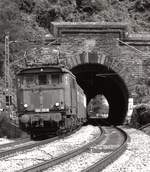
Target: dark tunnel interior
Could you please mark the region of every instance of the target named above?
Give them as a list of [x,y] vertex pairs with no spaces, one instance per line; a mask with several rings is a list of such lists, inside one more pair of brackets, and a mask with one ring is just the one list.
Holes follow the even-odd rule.
[[116,73],[111,69],[106,66],[98,64],[83,64],[75,67],[71,69],[72,73],[76,76],[77,81],[84,91],[87,97],[87,103],[94,97],[99,94],[103,94],[106,98],[109,104],[109,113],[108,122],[113,125],[118,125],[122,124],[125,118],[128,107],[128,90],[122,78]]

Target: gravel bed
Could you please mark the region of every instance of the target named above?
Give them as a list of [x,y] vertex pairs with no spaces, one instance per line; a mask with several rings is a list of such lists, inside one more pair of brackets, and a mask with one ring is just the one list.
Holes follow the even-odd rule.
[[58,140],[48,144],[39,146],[26,151],[20,152],[18,152],[13,155],[9,155],[8,157],[4,157],[0,159],[0,172],[4,172],[2,171],[8,172],[12,171],[11,172],[25,168],[36,164],[52,158],[72,150],[76,148],[80,147],[88,143],[99,135],[100,131],[98,127],[91,126],[89,125],[90,126],[85,126],[83,127],[78,131],[70,136],[67,137],[63,139]]
[[[91,147],[89,150],[83,153],[60,164],[50,168],[46,170],[43,171],[46,172],[79,172],[93,165],[98,161],[102,159],[109,154],[112,153],[112,149],[115,149],[119,147],[120,145],[121,144],[115,145],[105,145],[105,141],[106,143],[108,139],[108,137],[98,144],[96,145]],[[110,133],[110,131],[109,130],[105,130],[106,134],[104,135],[109,135]],[[115,131],[111,131],[112,134]]]
[[111,164],[102,171],[103,172],[142,172],[149,172],[150,170],[150,136],[149,136],[145,134],[141,131],[134,129],[127,129],[123,128],[129,135],[131,139],[131,140],[128,144],[127,150],[124,153],[124,154],[119,157],[115,162]]
[[97,161],[108,155],[111,152],[107,153],[103,153],[105,152],[98,153],[86,152],[79,155],[74,158],[73,158],[66,162],[60,164],[54,167],[48,169],[43,172],[79,172],[94,164]]
[[[101,171],[104,172],[149,172],[150,170],[150,136],[149,136],[145,134],[141,131],[134,129],[127,129],[123,129],[128,133],[131,138],[131,140],[128,144],[127,149],[124,153],[124,154],[119,157],[115,162],[111,164],[103,170]],[[54,167],[48,169],[43,172],[77,172],[81,171],[94,163],[108,154],[109,153],[93,153],[87,152],[79,156],[78,156],[72,159],[67,162],[62,163]],[[102,147],[101,144],[100,147]]]

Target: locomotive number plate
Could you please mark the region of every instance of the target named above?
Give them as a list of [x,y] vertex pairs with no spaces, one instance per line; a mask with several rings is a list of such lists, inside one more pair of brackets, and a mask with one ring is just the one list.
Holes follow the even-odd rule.
[[35,109],[35,112],[40,112],[42,110],[38,109]]

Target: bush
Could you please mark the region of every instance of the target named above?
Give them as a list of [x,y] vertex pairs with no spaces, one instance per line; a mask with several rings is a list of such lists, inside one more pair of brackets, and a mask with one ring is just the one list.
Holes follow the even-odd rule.
[[150,123],[150,106],[146,104],[138,104],[140,105],[136,105],[133,110],[132,116],[131,117],[130,126],[135,128],[139,128],[148,123]]

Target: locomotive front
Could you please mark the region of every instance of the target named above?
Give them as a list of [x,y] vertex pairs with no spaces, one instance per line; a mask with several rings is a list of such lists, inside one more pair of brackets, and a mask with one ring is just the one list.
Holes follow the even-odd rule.
[[50,131],[56,131],[62,124],[63,118],[65,114],[69,113],[70,108],[69,110],[67,103],[69,101],[66,94],[67,88],[67,79],[68,73],[64,70],[61,69],[63,68],[55,67],[47,67],[45,68],[40,67],[36,68],[28,68],[20,71],[17,76],[17,98],[18,110],[19,124],[21,128],[29,133],[29,134]]

